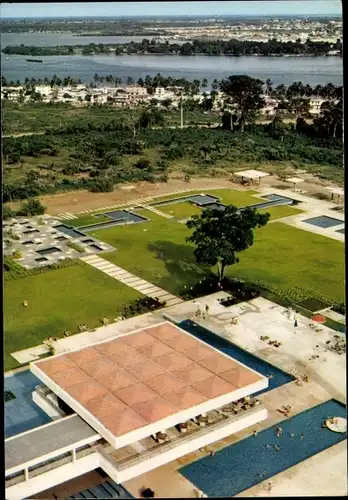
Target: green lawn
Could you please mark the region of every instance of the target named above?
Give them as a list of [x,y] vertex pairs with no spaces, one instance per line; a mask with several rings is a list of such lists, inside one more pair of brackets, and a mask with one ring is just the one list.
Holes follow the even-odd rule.
[[316,234],[289,226],[280,222],[276,222],[256,231],[254,245],[244,253],[240,253],[240,262],[236,265],[229,268],[228,275],[248,280],[262,280],[282,289],[298,287],[314,291],[325,298],[340,302],[344,302],[344,246],[341,242]]
[[271,220],[292,216],[298,215],[305,212],[302,210],[298,209],[291,206],[287,206],[283,205],[285,206],[279,206],[271,207],[267,209],[261,209],[257,212],[262,213],[270,213],[271,216],[270,219]]
[[[75,266],[53,270],[40,274],[5,282],[4,289],[5,371],[18,366],[17,362],[9,355],[13,352],[40,344],[43,340],[50,336],[60,337],[66,329],[76,334],[79,324],[85,324],[89,327],[101,326],[101,319],[105,316],[111,321],[122,308],[130,302],[142,296],[141,294],[88,265],[80,261]],[[29,307],[25,309],[22,305],[23,300],[28,300]]]
[[199,214],[203,211],[200,208],[193,204],[188,202],[181,202],[178,203],[157,207],[156,208],[161,211],[168,214],[175,216],[173,217],[182,218],[189,217],[195,214]]
[[63,223],[76,227],[85,226],[98,223],[101,222],[110,222],[111,220],[110,218],[102,215],[96,217],[91,214],[85,214],[75,219],[63,220],[62,221]]
[[[256,231],[254,246],[240,255],[240,262],[228,270],[229,275],[251,280],[261,280],[282,289],[299,287],[313,291],[331,300],[342,302],[344,298],[344,247],[342,243],[332,239],[286,225],[280,222],[276,222]],[[94,236],[118,248],[116,252],[104,254],[106,259],[175,294],[183,290],[184,285],[190,286],[210,270],[196,265],[191,246],[186,243],[185,239],[189,232],[185,225],[169,219],[162,219],[158,215],[158,219],[141,225],[121,226],[93,232]],[[291,210],[297,210],[290,207],[275,207],[270,210],[273,218],[283,216]]]

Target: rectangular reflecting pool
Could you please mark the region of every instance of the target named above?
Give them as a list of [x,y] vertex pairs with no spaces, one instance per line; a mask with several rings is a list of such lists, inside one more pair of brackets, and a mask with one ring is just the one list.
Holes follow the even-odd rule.
[[319,216],[303,220],[303,222],[322,228],[329,228],[334,226],[341,225],[345,222],[343,221],[338,219],[323,215],[324,216]]
[[54,226],[53,228],[70,236],[79,238],[83,236],[87,236],[85,234],[77,230],[63,224],[59,224],[61,225]]
[[177,325],[181,328],[203,341],[254,370],[263,375],[269,378],[269,386],[255,394],[261,394],[280,386],[295,380],[295,377],[252,354],[205,328],[190,320],[186,320]]
[[[180,469],[179,472],[201,490],[209,497],[232,497],[273,476],[346,439],[347,433],[336,433],[322,427],[323,422],[330,417],[346,417],[346,407],[342,404],[335,400],[329,400],[283,421],[276,425],[282,428],[282,433],[278,438],[273,426],[223,449],[219,451],[213,456],[205,457]],[[279,451],[276,450],[275,446],[279,446]]]

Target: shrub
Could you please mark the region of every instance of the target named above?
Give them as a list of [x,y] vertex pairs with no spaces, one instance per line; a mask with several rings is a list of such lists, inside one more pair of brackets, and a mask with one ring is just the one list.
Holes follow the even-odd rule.
[[97,179],[94,184],[91,188],[91,192],[112,192],[114,187],[112,179],[102,178],[101,179]]
[[16,215],[21,216],[27,216],[42,215],[45,213],[46,207],[42,205],[40,201],[37,199],[29,199],[27,202],[22,204],[21,207],[16,214]]
[[128,318],[132,317],[136,315],[143,314],[165,307],[165,302],[161,302],[159,299],[155,298],[148,297],[144,297],[135,300],[134,302],[124,308],[121,314],[123,317]]
[[67,246],[81,253],[84,253],[86,249],[76,243],[70,240],[67,242]]
[[3,205],[3,219],[6,220],[12,218],[14,215],[14,213],[12,209],[7,205]]
[[19,259],[22,258],[22,254],[20,250],[16,249],[18,250],[16,250],[12,253],[12,257],[15,259]]

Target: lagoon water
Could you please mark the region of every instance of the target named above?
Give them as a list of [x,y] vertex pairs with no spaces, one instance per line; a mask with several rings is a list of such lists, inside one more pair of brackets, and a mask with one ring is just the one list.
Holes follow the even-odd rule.
[[[207,78],[210,84],[214,79],[221,79],[233,74],[247,74],[252,77],[264,80],[270,78],[275,85],[283,84],[288,85],[294,81],[300,81],[313,86],[330,82],[336,85],[343,85],[343,59],[339,57],[297,57],[293,56],[271,57],[243,56],[239,57],[223,56],[202,56],[130,55],[116,56],[112,55],[84,56],[42,56],[43,63],[28,63],[25,56],[14,55],[7,58],[1,53],[1,65],[2,75],[9,80],[22,80],[26,77],[51,77],[55,74],[62,78],[69,75],[79,78],[87,83],[91,81],[95,73],[104,76],[110,74],[121,77],[124,82],[129,75],[135,81],[148,75],[154,76],[158,73],[178,78],[184,77],[190,80]],[[106,43],[119,43],[140,40],[144,37],[79,37],[68,34],[38,34],[34,33],[12,34],[1,34],[2,48],[10,44],[17,45],[21,44],[42,46],[71,44]]]

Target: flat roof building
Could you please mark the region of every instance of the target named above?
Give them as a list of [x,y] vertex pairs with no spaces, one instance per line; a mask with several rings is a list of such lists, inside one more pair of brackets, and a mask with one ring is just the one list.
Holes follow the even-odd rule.
[[[76,433],[66,433],[64,452],[69,454],[59,466],[63,446],[48,444],[52,452],[48,455],[47,445],[37,446],[30,453],[29,462],[26,454],[8,453],[8,460],[15,460],[15,470],[12,462],[6,465],[6,498],[24,498],[63,482],[73,477],[100,467],[117,483],[126,481],[261,421],[267,419],[267,410],[261,405],[251,403],[239,411],[232,411],[228,406],[267,387],[268,379],[169,322],[164,322],[40,361],[32,363],[30,369],[42,381],[45,390],[41,394],[51,393],[71,409],[74,416],[66,417],[44,426],[54,442],[54,427],[69,421],[77,428]],[[5,442],[10,451],[22,435]],[[40,436],[40,428],[31,432],[31,437]],[[47,410],[47,398],[42,403],[42,408]],[[44,463],[49,455],[50,463]],[[35,463],[34,475],[31,469]],[[69,469],[64,469],[68,461]],[[86,447],[92,450],[87,454]]]

